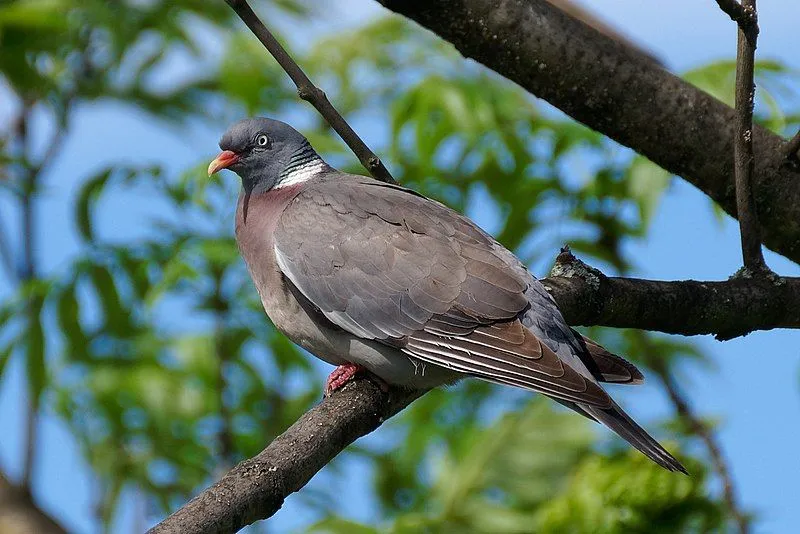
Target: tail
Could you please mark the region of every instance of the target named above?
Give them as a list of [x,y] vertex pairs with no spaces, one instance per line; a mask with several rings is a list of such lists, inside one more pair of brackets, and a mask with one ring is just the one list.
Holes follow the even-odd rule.
[[667,451],[616,404],[612,400],[612,407],[604,409],[584,404],[578,405],[586,414],[608,427],[657,464],[670,471],[677,471],[688,475],[687,469]]
[[612,353],[593,340],[582,335],[574,329],[570,329],[585,350],[578,352],[578,356],[597,381],[609,383],[637,385],[644,382],[644,376],[632,363],[617,355]]

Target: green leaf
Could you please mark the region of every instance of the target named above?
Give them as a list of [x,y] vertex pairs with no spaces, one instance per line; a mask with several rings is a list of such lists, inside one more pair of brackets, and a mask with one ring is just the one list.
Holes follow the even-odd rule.
[[57,31],[66,27],[67,22],[64,16],[65,1],[57,0],[29,0],[11,2],[0,7],[0,31],[5,27],[15,26],[30,29],[46,29],[50,31]]
[[30,397],[34,409],[38,409],[39,404],[46,382],[47,374],[45,356],[45,339],[41,317],[43,303],[41,299],[34,299],[29,303],[28,322],[24,339],[24,343],[26,355],[25,365]]
[[384,531],[342,518],[336,517],[331,517],[315,523],[308,528],[308,533],[343,534],[378,534]]
[[651,222],[661,199],[671,181],[672,175],[667,171],[643,157],[636,157],[628,169],[628,175],[626,181],[628,185],[628,193],[639,205],[641,219],[646,226]]
[[582,462],[571,478],[569,485],[558,495],[546,502],[536,513],[535,531],[545,533],[579,532],[614,533],[630,532],[653,533],[698,532],[720,532],[724,524],[721,509],[707,494],[703,466],[697,462],[690,463],[691,477],[677,476],[658,467],[636,451],[629,451],[614,458],[592,456]]
[[110,334],[123,336],[131,331],[130,313],[125,307],[112,276],[107,267],[100,265],[90,265],[88,268],[88,274],[100,303],[104,313],[104,329]]
[[89,242],[94,240],[92,220],[92,216],[91,212],[95,203],[102,193],[114,169],[112,168],[107,168],[85,182],[80,191],[75,206],[75,215],[76,225],[80,234],[85,241]]
[[2,379],[3,373],[5,369],[6,365],[10,359],[18,341],[19,340],[12,340],[5,346],[0,349],[0,379]]
[[56,310],[59,327],[67,342],[67,352],[70,358],[77,360],[85,360],[89,349],[88,345],[89,341],[83,329],[80,319],[80,303],[75,294],[75,284],[71,284],[63,289],[57,300]]

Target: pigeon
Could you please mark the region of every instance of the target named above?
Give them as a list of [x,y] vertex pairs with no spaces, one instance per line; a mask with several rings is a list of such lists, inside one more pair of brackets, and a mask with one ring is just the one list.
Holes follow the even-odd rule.
[[236,209],[235,228],[237,244],[265,310],[275,327],[299,346],[336,367],[326,383],[326,395],[338,389],[359,372],[368,371],[386,383],[412,389],[430,389],[470,377],[541,393],[614,431],[657,464],[669,470],[686,473],[685,467],[625,413],[603,388],[600,383],[637,384],[644,380],[637,368],[569,327],[547,290],[512,253],[465,216],[408,188],[338,171],[325,162],[302,134],[284,122],[261,117],[245,119],[232,125],[219,141],[221,152],[208,166],[208,176],[226,168],[240,175],[242,186]]

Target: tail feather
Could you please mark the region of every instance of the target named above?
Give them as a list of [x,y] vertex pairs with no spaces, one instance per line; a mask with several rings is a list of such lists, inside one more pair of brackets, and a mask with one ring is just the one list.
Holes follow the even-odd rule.
[[571,329],[576,338],[581,344],[585,351],[577,355],[598,382],[636,385],[644,382],[644,376],[632,363],[617,355],[612,353],[593,340],[581,335],[578,331]]
[[649,458],[659,465],[670,471],[677,471],[688,475],[687,471],[681,463],[668,452],[653,438],[624,412],[615,402],[612,407],[607,409],[598,408],[588,405],[579,405],[583,411],[589,414],[594,419],[608,427]]

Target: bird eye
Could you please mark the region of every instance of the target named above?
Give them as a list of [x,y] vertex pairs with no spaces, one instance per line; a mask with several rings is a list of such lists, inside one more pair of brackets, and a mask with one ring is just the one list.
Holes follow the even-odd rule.
[[265,135],[263,134],[258,136],[256,140],[256,144],[260,147],[267,147],[269,143],[269,138]]

